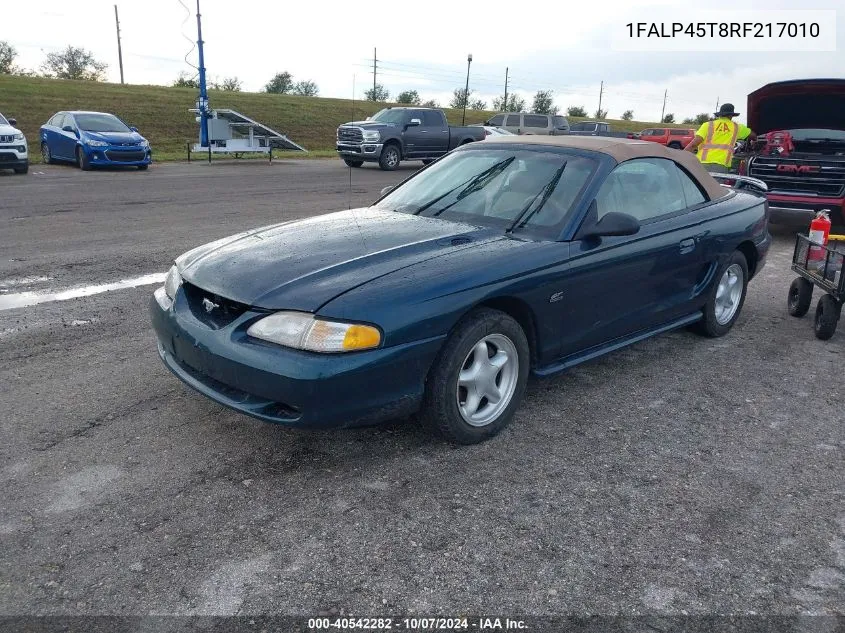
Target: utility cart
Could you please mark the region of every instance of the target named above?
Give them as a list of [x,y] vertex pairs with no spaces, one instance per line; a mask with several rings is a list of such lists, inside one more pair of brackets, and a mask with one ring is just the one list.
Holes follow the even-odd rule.
[[845,277],[843,273],[843,260],[845,260],[845,235],[830,235],[826,246],[811,240],[806,235],[797,234],[791,269],[799,275],[790,285],[788,296],[788,310],[791,316],[802,317],[810,310],[814,286],[819,287],[825,294],[819,299],[816,310],[814,326],[815,336],[822,340],[829,340],[835,332],[845,298]]

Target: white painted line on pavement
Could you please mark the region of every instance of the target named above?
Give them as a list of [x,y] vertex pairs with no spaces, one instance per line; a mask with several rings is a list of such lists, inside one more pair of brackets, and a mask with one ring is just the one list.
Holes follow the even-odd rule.
[[10,294],[0,296],[0,310],[5,310],[30,306],[47,302],[61,301],[108,292],[114,290],[131,288],[159,283],[163,283],[166,277],[166,273],[155,273],[111,283],[86,286],[59,291],[47,292],[34,291]]

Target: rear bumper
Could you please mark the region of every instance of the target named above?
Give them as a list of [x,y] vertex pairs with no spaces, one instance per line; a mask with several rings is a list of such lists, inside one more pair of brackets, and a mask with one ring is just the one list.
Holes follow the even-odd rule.
[[155,295],[151,298],[149,308],[161,358],[167,368],[189,386],[209,398],[239,412],[268,422],[301,428],[336,428],[358,426],[409,415],[419,409],[423,394],[425,377],[442,344],[441,337],[398,346],[348,354],[321,354],[304,352],[261,342],[246,336],[246,330],[262,313],[248,311],[226,326],[215,330],[195,318],[187,304],[184,292],[180,289],[172,306],[164,310]]
[[805,228],[814,217],[818,211],[825,209],[830,211],[830,219],[834,226],[845,226],[845,198],[824,198],[809,196],[803,196],[769,193],[767,197],[770,213],[770,219],[774,224],[799,225]]
[[362,144],[344,143],[337,142],[336,146],[336,150],[341,159],[361,160],[367,162],[375,162],[379,160],[383,149],[383,144],[379,143],[366,143]]

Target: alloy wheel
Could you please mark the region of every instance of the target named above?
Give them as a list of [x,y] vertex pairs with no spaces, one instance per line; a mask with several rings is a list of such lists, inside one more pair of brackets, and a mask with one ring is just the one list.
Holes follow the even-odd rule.
[[485,426],[496,420],[509,405],[517,385],[519,373],[519,359],[516,347],[509,337],[502,334],[490,334],[476,343],[467,355],[458,376],[457,403],[460,414],[469,425],[477,427]]
[[719,282],[716,294],[715,303],[715,319],[719,325],[727,325],[735,315],[740,304],[742,296],[744,280],[744,273],[742,267],[738,264],[734,263],[727,268]]

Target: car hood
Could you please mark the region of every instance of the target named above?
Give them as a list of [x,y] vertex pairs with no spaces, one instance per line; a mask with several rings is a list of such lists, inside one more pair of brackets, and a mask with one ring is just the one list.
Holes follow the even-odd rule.
[[396,124],[380,122],[378,121],[354,121],[356,122],[345,123],[341,127],[347,126],[351,126],[358,127],[365,129],[379,129],[387,127],[396,127]]
[[87,139],[107,142],[113,144],[136,144],[144,140],[140,134],[133,132],[128,133],[116,132],[93,132],[85,131],[84,134]]
[[0,135],[9,135],[20,134],[21,132],[20,130],[10,125],[4,125],[0,124]]
[[811,79],[771,83],[749,94],[747,103],[748,107],[747,119],[749,127],[757,134],[764,134],[772,131],[807,128],[830,129],[845,130],[845,79]]
[[444,254],[505,238],[500,231],[434,218],[364,208],[332,213],[251,230],[198,247],[181,256],[175,261],[184,280],[202,289],[234,301],[265,309],[287,309],[314,312],[326,303],[350,290],[382,276]]

